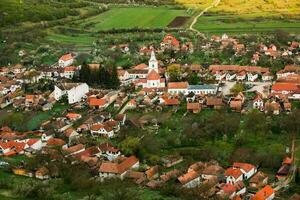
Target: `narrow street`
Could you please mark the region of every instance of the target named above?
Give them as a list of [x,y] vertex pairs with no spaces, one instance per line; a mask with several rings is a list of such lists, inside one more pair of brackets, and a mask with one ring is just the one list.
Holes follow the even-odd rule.
[[202,33],[196,29],[195,30],[194,26],[197,22],[199,17],[200,17],[206,12],[210,9],[217,6],[220,2],[220,0],[214,0],[214,1],[211,5],[207,7],[196,16],[193,20],[190,26],[189,25],[189,29],[204,37],[205,37],[203,33]]
[[297,161],[296,163],[297,158],[295,156],[295,152],[296,146],[295,148],[296,137],[294,136],[292,141],[291,156],[293,163],[291,167],[289,175],[288,175],[284,181],[280,181],[276,183],[274,183],[275,188],[273,189],[276,191],[278,191],[288,186],[290,182],[292,182],[294,179],[296,173],[297,167]]

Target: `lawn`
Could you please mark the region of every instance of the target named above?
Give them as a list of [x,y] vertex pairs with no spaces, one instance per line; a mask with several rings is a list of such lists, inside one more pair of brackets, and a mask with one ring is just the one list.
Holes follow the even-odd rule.
[[68,105],[58,105],[58,104],[54,106],[52,110],[45,112],[41,112],[43,111],[34,114],[32,118],[27,122],[27,129],[30,130],[35,130],[39,128],[42,122],[43,122],[51,118],[52,115],[56,113],[61,112],[67,109],[68,107]]
[[239,15],[241,16],[233,15],[218,15],[214,16],[201,16],[195,26],[199,31],[207,33],[217,34],[226,33],[230,34],[249,33],[256,33],[271,32],[277,29],[282,29],[294,33],[300,33],[300,21],[294,20],[295,21],[289,20],[280,20],[264,18],[261,20],[252,15]]
[[175,17],[180,16],[189,16],[186,10],[172,9],[161,7],[154,8],[152,7],[131,7],[127,8],[115,7],[108,11],[96,16],[87,19],[83,21],[80,25],[82,27],[86,27],[90,30],[93,31],[108,30],[112,29],[133,28],[165,28]]
[[80,34],[72,36],[71,35],[53,34],[48,34],[50,35],[46,37],[46,39],[60,43],[68,44],[72,45],[76,45],[91,46],[92,44],[96,39],[96,38],[91,36],[87,34]]

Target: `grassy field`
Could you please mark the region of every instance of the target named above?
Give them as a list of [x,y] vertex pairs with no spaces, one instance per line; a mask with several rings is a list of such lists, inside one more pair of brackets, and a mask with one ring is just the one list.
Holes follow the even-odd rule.
[[282,29],[292,33],[300,33],[300,20],[286,20],[264,19],[259,21],[256,16],[244,14],[240,16],[232,15],[224,15],[208,16],[204,16],[200,17],[195,26],[199,31],[207,33],[214,33],[218,34],[225,33],[233,34],[246,33],[260,33],[271,32],[277,29]]
[[35,130],[39,128],[42,122],[47,120],[51,118],[54,113],[62,112],[68,108],[68,105],[55,105],[52,110],[45,112],[39,112],[34,115],[28,122],[27,120],[27,129],[30,130]]
[[87,34],[80,34],[72,36],[68,35],[56,34],[51,34],[45,38],[50,40],[66,44],[75,45],[91,45],[96,39],[96,38],[91,36]]
[[164,28],[177,16],[190,16],[185,10],[179,10],[162,7],[152,8],[154,7],[133,7],[125,8],[115,7],[106,12],[96,16],[87,19],[82,23],[80,24],[81,28],[86,26],[89,30],[93,31],[108,30],[112,29],[133,28]]

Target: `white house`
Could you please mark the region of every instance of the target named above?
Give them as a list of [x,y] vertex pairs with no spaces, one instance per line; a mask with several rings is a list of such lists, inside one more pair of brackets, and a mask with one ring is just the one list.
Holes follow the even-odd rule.
[[37,151],[42,149],[43,145],[44,146],[41,139],[35,138],[31,138],[33,139],[27,139],[24,141],[28,146],[30,148]]
[[246,79],[246,72],[244,71],[239,72],[236,76],[236,80],[238,81],[242,81]]
[[59,58],[58,63],[59,67],[66,67],[72,65],[74,61],[74,58],[72,54],[70,53],[68,54],[66,54],[60,57],[60,60]]
[[81,101],[89,91],[89,86],[85,83],[60,83],[55,86],[54,93],[54,97],[57,101],[61,99],[63,97],[61,96],[67,95],[68,99],[68,103],[71,104],[76,103]]
[[191,93],[193,93],[197,95],[202,94],[216,94],[217,92],[217,87],[215,85],[209,84],[204,84],[202,85],[189,85],[188,88],[188,94]]
[[188,93],[188,86],[189,86],[188,82],[169,82],[168,85],[168,93],[171,94],[182,94],[187,95]]
[[227,74],[223,72],[216,71],[217,72],[215,72],[212,74],[216,77],[214,78],[219,81],[225,79]]
[[257,172],[257,168],[253,165],[248,163],[244,163],[237,162],[233,163],[233,165],[234,170],[235,169],[240,169],[243,174],[243,179],[246,180],[247,180],[251,177]]
[[100,135],[110,138],[114,136],[114,132],[113,128],[110,127],[106,125],[102,124],[93,124],[91,128],[91,132],[92,136],[102,136]]
[[264,102],[262,98],[261,94],[257,94],[253,101],[253,107],[254,109],[263,110],[264,106]]
[[226,183],[229,183],[233,185],[234,184],[239,181],[243,181],[243,174],[241,170],[239,169],[233,168],[231,167],[226,170],[224,174],[226,179]]
[[103,180],[107,178],[118,178],[122,180],[125,176],[127,172],[131,169],[137,169],[139,166],[139,161],[135,156],[131,156],[129,157],[124,159],[121,163],[105,162],[102,163],[99,170],[99,176],[101,180]]
[[116,159],[117,157],[121,156],[121,151],[117,148],[116,148],[109,142],[104,142],[106,143],[102,143],[99,147],[100,151],[101,151],[101,155],[102,155],[107,158],[107,159],[111,161]]
[[192,170],[187,173],[179,177],[178,176],[178,180],[182,185],[183,187],[188,188],[193,188],[198,186],[201,182],[201,178],[200,174],[193,170]]
[[235,79],[236,77],[236,73],[227,73],[226,75],[226,79],[227,81],[231,81]]
[[258,79],[258,74],[256,73],[247,73],[247,77],[248,81],[253,82]]
[[262,75],[262,80],[265,81],[272,81],[272,80],[274,77],[271,72],[267,72],[263,74]]
[[62,77],[69,78],[67,79],[72,79],[74,76],[77,70],[77,67],[73,66],[66,66],[68,67],[64,67]]

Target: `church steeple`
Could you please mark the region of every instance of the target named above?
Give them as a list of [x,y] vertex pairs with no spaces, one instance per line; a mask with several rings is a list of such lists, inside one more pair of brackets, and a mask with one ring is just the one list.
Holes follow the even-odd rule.
[[149,67],[148,65],[149,70],[147,71],[151,72],[152,70],[156,70],[154,71],[158,72],[158,62],[156,58],[154,50],[151,52],[151,56],[149,62]]

